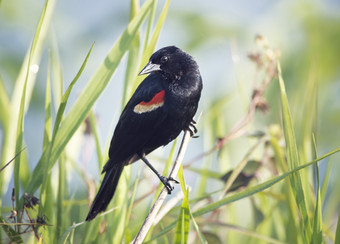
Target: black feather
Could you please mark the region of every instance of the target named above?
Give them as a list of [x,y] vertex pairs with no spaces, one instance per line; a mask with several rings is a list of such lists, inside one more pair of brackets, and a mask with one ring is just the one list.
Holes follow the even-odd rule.
[[111,167],[106,173],[103,180],[99,190],[93,202],[90,210],[87,216],[86,221],[89,221],[96,217],[97,214],[105,210],[110,202],[115,192],[121,174],[123,170],[124,165],[120,164],[116,164],[115,167]]
[[[191,56],[175,46],[171,46],[160,49],[152,55],[148,64],[139,74],[149,74],[138,87],[125,107],[120,117],[112,138],[109,151],[109,160],[103,168],[105,175],[104,179],[86,220],[91,220],[100,212],[105,210],[115,192],[119,178],[124,166],[133,162],[161,146],[166,145],[177,137],[181,131],[188,129],[197,110],[202,88],[202,80],[197,64]],[[139,109],[145,105],[148,105],[146,110]],[[162,178],[162,182],[167,185],[166,179]],[[157,107],[148,106],[157,104]],[[158,98],[158,94],[162,94]]]

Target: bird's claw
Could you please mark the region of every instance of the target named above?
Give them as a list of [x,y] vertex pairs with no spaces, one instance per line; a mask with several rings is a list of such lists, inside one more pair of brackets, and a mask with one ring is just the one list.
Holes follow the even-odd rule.
[[194,136],[197,132],[198,131],[195,125],[196,125],[196,121],[192,120],[189,125],[188,129],[190,133],[190,136],[194,138],[198,138],[198,136]]
[[167,178],[165,176],[161,176],[160,179],[162,183],[163,183],[166,188],[168,192],[168,194],[171,194],[172,190],[174,190],[174,186],[169,182],[172,181],[178,184],[179,184],[179,181],[178,181],[171,177]]

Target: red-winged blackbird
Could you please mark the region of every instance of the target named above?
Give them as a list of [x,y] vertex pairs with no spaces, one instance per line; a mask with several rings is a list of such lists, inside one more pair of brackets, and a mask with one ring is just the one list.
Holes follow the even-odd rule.
[[141,159],[153,170],[165,186],[170,194],[174,187],[168,182],[174,179],[161,176],[153,166],[148,161],[145,156],[157,148],[166,145],[177,137],[182,130],[190,129],[192,135],[196,130],[193,118],[196,112],[201,94],[202,86],[202,81],[198,66],[191,56],[175,46],[169,46],[161,49],[154,53],[151,57],[148,64],[143,68],[139,75],[149,74],[138,87],[125,107],[120,117],[112,138],[109,153],[109,159],[102,171],[105,175],[100,188],[88,214],[86,220],[89,221],[96,217],[98,213],[104,211],[107,207],[115,192],[121,174],[124,166]]

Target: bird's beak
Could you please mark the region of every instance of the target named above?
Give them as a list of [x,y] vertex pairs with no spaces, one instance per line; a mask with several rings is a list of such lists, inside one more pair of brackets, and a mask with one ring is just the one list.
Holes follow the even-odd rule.
[[141,71],[138,75],[141,75],[148,74],[154,71],[157,71],[161,70],[160,65],[158,64],[154,64],[150,61]]

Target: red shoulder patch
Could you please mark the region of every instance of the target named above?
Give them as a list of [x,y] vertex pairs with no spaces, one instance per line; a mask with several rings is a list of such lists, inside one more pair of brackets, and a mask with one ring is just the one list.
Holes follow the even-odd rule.
[[161,90],[161,91],[155,94],[153,98],[149,101],[147,102],[143,101],[138,104],[134,107],[134,112],[139,114],[152,111],[162,106],[163,106],[164,102],[165,91],[163,90]]

